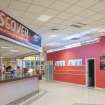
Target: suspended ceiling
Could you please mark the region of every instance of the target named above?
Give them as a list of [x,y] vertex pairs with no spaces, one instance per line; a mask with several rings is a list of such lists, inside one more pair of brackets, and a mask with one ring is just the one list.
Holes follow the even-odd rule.
[[[83,41],[81,42],[88,40],[93,39],[99,36],[104,34],[105,30],[105,0],[0,0],[0,9],[7,13],[11,16],[15,18],[19,21],[27,26],[33,30],[38,33],[42,36],[42,46],[46,48],[46,49],[50,49],[59,48],[68,45],[72,43],[77,43]],[[42,20],[39,19],[43,16]]]

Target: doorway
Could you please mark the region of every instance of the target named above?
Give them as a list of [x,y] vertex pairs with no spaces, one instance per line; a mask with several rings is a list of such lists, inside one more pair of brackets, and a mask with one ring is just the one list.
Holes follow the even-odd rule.
[[88,59],[87,63],[88,75],[88,87],[94,87],[95,85],[95,60],[93,59]]

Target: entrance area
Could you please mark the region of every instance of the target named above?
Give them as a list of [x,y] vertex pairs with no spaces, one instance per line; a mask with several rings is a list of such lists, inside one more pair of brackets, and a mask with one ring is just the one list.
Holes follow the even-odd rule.
[[88,71],[88,87],[94,87],[95,85],[95,63],[94,59],[88,59],[88,67],[87,65]]

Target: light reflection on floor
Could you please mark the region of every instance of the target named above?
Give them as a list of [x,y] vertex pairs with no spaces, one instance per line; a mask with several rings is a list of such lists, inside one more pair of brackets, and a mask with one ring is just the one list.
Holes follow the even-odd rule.
[[64,84],[56,82],[51,82],[41,81],[40,83],[40,87],[42,90],[46,90],[47,92],[47,93],[40,97],[36,100],[34,100],[29,104],[32,105],[105,105],[105,90],[101,90],[91,89],[93,88],[89,89],[90,88],[76,86]]

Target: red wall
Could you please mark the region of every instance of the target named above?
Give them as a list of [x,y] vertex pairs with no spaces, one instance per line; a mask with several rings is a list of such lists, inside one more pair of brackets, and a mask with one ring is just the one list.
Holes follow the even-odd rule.
[[100,56],[105,55],[105,37],[101,37],[101,39],[99,43],[85,45],[83,46],[69,49],[63,50],[56,52],[48,53],[47,56],[48,60],[58,61],[59,60],[65,60],[66,62],[70,59],[75,59],[82,58],[83,62],[83,65],[78,67],[71,66],[57,67],[53,67],[55,68],[54,71],[54,80],[62,81],[67,82],[79,84],[85,85],[86,81],[85,82],[86,74],[86,59],[91,58],[95,58],[96,70],[95,68],[96,78],[96,87],[105,88],[105,70],[100,70]]

